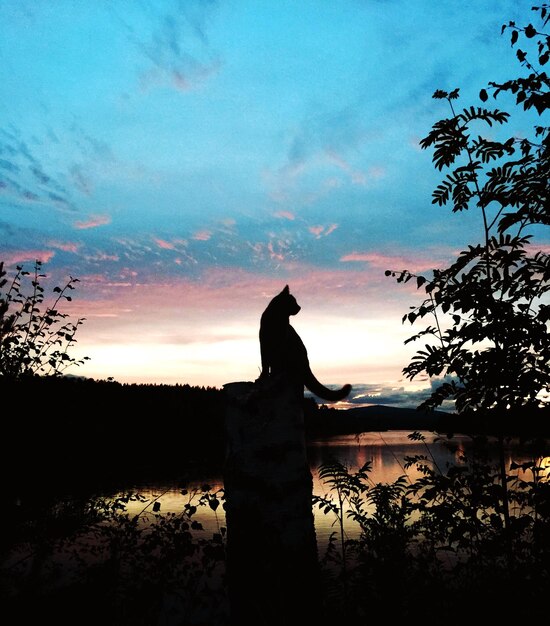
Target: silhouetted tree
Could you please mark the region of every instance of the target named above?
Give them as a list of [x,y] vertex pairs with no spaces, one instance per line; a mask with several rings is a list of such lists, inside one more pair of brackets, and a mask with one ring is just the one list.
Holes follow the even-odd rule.
[[[404,323],[431,317],[432,323],[405,343],[421,339],[426,342],[403,371],[410,380],[422,373],[442,378],[422,407],[434,408],[451,399],[459,413],[494,413],[501,417],[516,411],[550,406],[550,344],[549,323],[550,255],[533,247],[532,238],[544,226],[549,226],[550,142],[549,127],[536,122],[531,137],[519,138],[515,135],[501,141],[477,134],[484,123],[491,128],[509,122],[510,115],[502,110],[471,106],[460,111],[454,107],[460,90],[449,92],[437,90],[432,97],[447,101],[452,115],[437,122],[420,144],[423,149],[433,148],[433,163],[438,170],[449,172],[433,192],[432,204],[451,205],[453,212],[477,210],[482,217],[482,240],[468,246],[448,268],[433,270],[430,276],[415,275],[407,270],[386,270],[400,282],[416,281],[417,288],[426,293],[423,301],[402,318]],[[496,99],[503,92],[514,94],[517,106],[542,116],[550,105],[549,78],[542,68],[549,59],[550,38],[544,31],[550,18],[550,6],[533,7],[541,23],[539,30],[531,24],[521,28],[513,22],[504,25],[501,32],[511,32],[511,46],[516,46],[521,39],[528,51],[517,48],[516,56],[528,75],[501,83],[491,83],[479,92],[481,100],[487,102],[490,91]]]
[[70,293],[78,279],[71,277],[63,287],[54,287],[53,291],[54,297],[51,305],[47,306],[44,301],[44,289],[40,282],[47,276],[41,273],[42,262],[36,260],[33,273],[23,270],[23,266],[17,266],[14,276],[9,281],[3,262],[0,262],[0,375],[14,379],[27,375],[61,375],[69,366],[82,364],[88,357],[78,360],[70,356],[69,350],[75,343],[75,335],[78,328],[86,319],[80,318],[75,322],[67,321],[68,315],[59,310],[64,301],[71,301]]

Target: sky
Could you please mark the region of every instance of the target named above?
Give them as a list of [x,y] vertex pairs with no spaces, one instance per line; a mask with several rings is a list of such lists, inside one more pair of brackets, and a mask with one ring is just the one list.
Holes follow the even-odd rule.
[[[437,120],[450,115],[446,102],[432,99],[434,90],[460,88],[459,106],[482,105],[477,94],[489,82],[514,78],[523,72],[501,24],[514,20],[525,25],[534,19],[531,0],[149,0],[0,0],[0,258],[12,273],[18,263],[28,269],[39,258],[51,284],[61,284],[70,276],[80,279],[72,299],[63,309],[73,318],[85,317],[71,355],[90,359],[73,374],[122,382],[184,384],[221,387],[224,383],[256,379],[260,372],[259,317],[271,299],[288,284],[303,310],[291,320],[306,345],[314,374],[326,385],[353,384],[349,404],[374,403],[414,406],[427,395],[432,380],[406,380],[401,372],[419,346],[403,343],[423,327],[402,324],[401,317],[421,299],[412,284],[400,285],[383,274],[388,269],[422,272],[447,265],[465,245],[481,240],[481,218],[474,210],[458,214],[431,204],[431,193],[442,177],[418,143]],[[505,135],[528,133],[534,123],[503,98],[491,105],[514,113]]]

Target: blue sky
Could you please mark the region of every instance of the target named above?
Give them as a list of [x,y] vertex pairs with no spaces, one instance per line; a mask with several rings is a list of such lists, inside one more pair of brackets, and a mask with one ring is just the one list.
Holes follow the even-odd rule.
[[[521,71],[507,35],[500,36],[501,24],[513,20],[526,25],[533,17],[530,1],[341,0],[337,1],[231,0],[84,1],[0,0],[0,255],[10,268],[43,259],[45,272],[58,283],[70,274],[81,280],[69,313],[86,317],[75,352],[91,359],[78,373],[125,382],[184,383],[219,386],[235,380],[253,380],[259,373],[258,319],[270,299],[288,283],[303,309],[292,322],[306,343],[314,371],[325,384],[354,383],[354,402],[369,400],[399,403],[423,393],[430,381],[405,381],[400,373],[413,351],[402,342],[417,329],[401,325],[401,318],[419,295],[383,276],[386,268],[424,271],[447,264],[463,246],[480,238],[480,217],[473,212],[457,215],[431,204],[431,191],[440,180],[428,153],[417,145],[437,120],[448,115],[445,103],[431,99],[434,90],[461,87],[461,106],[479,105],[478,92],[488,82],[509,79]],[[530,132],[531,118],[514,114],[506,134]],[[504,98],[496,106],[515,112]]]

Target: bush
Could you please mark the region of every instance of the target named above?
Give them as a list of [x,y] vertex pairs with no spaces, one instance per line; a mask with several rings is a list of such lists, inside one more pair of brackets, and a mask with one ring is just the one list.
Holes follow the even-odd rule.
[[0,375],[15,379],[31,375],[60,375],[71,366],[81,364],[90,357],[77,360],[69,355],[69,350],[75,343],[75,336],[78,328],[86,319],[81,317],[75,322],[67,321],[68,315],[59,310],[63,300],[71,301],[70,291],[74,290],[78,279],[71,277],[63,287],[56,286],[53,290],[53,302],[48,306],[45,302],[44,289],[40,282],[47,276],[41,273],[42,263],[37,260],[32,273],[24,270],[22,266],[17,266],[15,274],[9,282],[3,262],[0,262]]

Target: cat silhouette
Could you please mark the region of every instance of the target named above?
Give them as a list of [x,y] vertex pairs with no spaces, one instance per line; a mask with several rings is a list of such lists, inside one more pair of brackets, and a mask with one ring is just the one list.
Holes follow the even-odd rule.
[[289,322],[289,317],[297,314],[301,309],[287,284],[282,291],[272,299],[264,311],[261,317],[259,334],[262,370],[258,381],[262,382],[270,378],[285,377],[295,389],[297,393],[303,394],[304,386],[312,393],[322,399],[334,402],[341,400],[348,396],[352,388],[350,384],[346,384],[342,388],[335,390],[329,389],[319,382],[311,370],[306,348],[300,337]]

